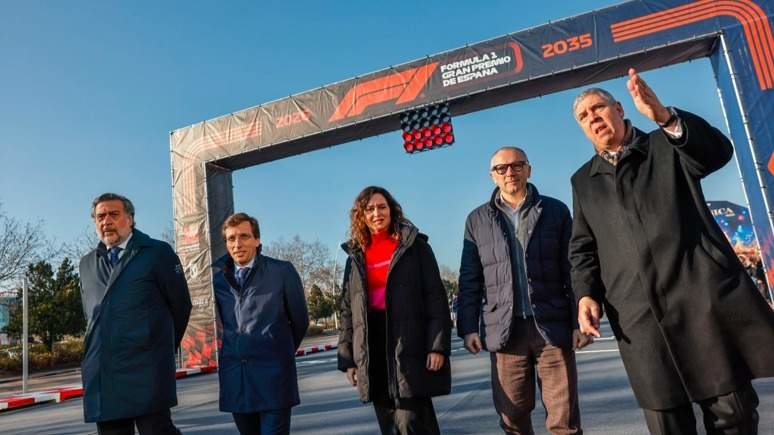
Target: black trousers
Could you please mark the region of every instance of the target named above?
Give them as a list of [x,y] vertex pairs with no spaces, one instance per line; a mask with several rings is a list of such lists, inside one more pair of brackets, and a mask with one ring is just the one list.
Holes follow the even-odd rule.
[[[758,414],[756,410],[759,402],[757,395],[750,383],[740,390],[698,402],[703,412],[703,422],[707,435],[756,435],[758,426]],[[697,435],[696,424],[692,405],[690,403],[680,407],[666,410],[644,410],[646,422],[650,433],[656,435]]]
[[390,397],[388,385],[386,341],[386,317],[384,311],[375,310],[369,312],[368,322],[369,330],[369,383],[371,391],[371,397],[380,430],[383,435],[393,435],[426,434],[431,435],[440,434],[440,431],[431,398],[427,397],[404,399],[394,399]]
[[102,422],[97,422],[98,435],[135,435],[135,425],[140,435],[180,435],[181,433],[172,423],[170,411],[169,409],[155,413],[124,419],[114,420]]
[[282,409],[273,410],[251,413],[233,413],[232,415],[240,435],[288,435],[290,432],[291,408],[284,408]]

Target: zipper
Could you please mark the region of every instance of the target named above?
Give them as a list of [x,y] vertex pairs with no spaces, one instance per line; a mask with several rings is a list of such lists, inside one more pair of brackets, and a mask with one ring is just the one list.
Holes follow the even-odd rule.
[[[502,235],[505,240],[506,253],[506,257],[510,260],[511,256],[511,252],[510,241],[508,235],[508,228],[506,227],[508,223],[502,220],[506,219],[503,215],[498,209],[494,209],[495,219],[497,222],[500,231]],[[518,238],[514,233],[514,237],[518,240]],[[512,277],[513,280],[517,277]],[[513,309],[513,306],[510,308]],[[499,296],[498,301],[499,303]]]
[[[527,232],[527,236],[525,246],[523,247],[524,253],[523,263],[526,288],[525,289],[525,294],[523,298],[530,307],[531,309],[531,298],[529,292],[530,282],[528,273],[527,262],[527,251],[529,244],[531,240],[533,229],[529,229]],[[538,222],[542,214],[542,209],[538,211],[537,207],[540,201],[539,201],[532,207],[535,207],[537,215],[533,228],[537,226],[537,222]],[[526,311],[523,311],[523,317],[526,321]],[[533,309],[533,319],[535,318]]]
[[[395,355],[390,353],[390,328],[389,324],[390,314],[390,293],[386,291],[389,287],[389,281],[393,268],[409,248],[405,241],[402,237],[400,242],[394,253],[389,266],[385,283],[385,329],[386,333],[385,348],[385,353],[388,358],[387,370],[388,380],[388,387],[393,394],[394,399],[399,397],[399,389],[396,371],[397,367],[397,360],[394,365],[389,364],[389,358],[395,359]],[[391,377],[393,382],[389,382]],[[392,378],[390,375],[392,371]]]

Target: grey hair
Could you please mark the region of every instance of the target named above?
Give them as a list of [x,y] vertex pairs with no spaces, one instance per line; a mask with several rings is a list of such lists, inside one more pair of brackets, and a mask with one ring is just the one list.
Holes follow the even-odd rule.
[[613,95],[604,89],[600,88],[593,87],[584,90],[574,98],[573,105],[572,104],[573,117],[575,120],[577,106],[582,100],[591,95],[597,95],[603,98],[609,103],[613,104],[617,102],[617,101]]
[[491,169],[491,164],[493,157],[502,151],[515,151],[520,153],[524,155],[526,162],[527,160],[528,163],[529,159],[526,152],[522,148],[514,146],[502,146],[502,147],[498,149],[491,155],[490,160],[490,168],[488,169]]
[[132,220],[132,230],[135,226],[135,209],[132,202],[126,197],[118,194],[112,193],[104,193],[96,197],[92,202],[91,213],[91,217],[95,219],[95,210],[98,204],[107,201],[118,200],[122,202],[125,212],[131,216]]

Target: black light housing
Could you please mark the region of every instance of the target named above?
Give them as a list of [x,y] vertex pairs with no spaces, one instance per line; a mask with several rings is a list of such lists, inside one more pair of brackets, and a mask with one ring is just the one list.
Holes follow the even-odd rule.
[[434,105],[407,112],[401,115],[401,126],[404,150],[409,153],[424,151],[450,145],[454,142],[454,135],[449,108],[447,103],[443,103]]

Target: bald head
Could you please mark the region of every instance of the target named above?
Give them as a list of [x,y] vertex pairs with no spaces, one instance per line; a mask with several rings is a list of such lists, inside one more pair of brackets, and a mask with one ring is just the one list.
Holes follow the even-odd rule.
[[489,170],[496,165],[495,161],[498,154],[505,153],[520,153],[522,157],[521,160],[528,161],[528,157],[526,152],[522,148],[514,146],[503,146],[497,150],[493,153],[490,159],[490,163]]
[[510,203],[515,204],[519,202],[525,195],[527,181],[531,174],[531,168],[528,162],[526,152],[521,148],[510,146],[506,146],[501,148],[494,153],[490,161],[490,175],[493,181],[500,189],[501,196]]

